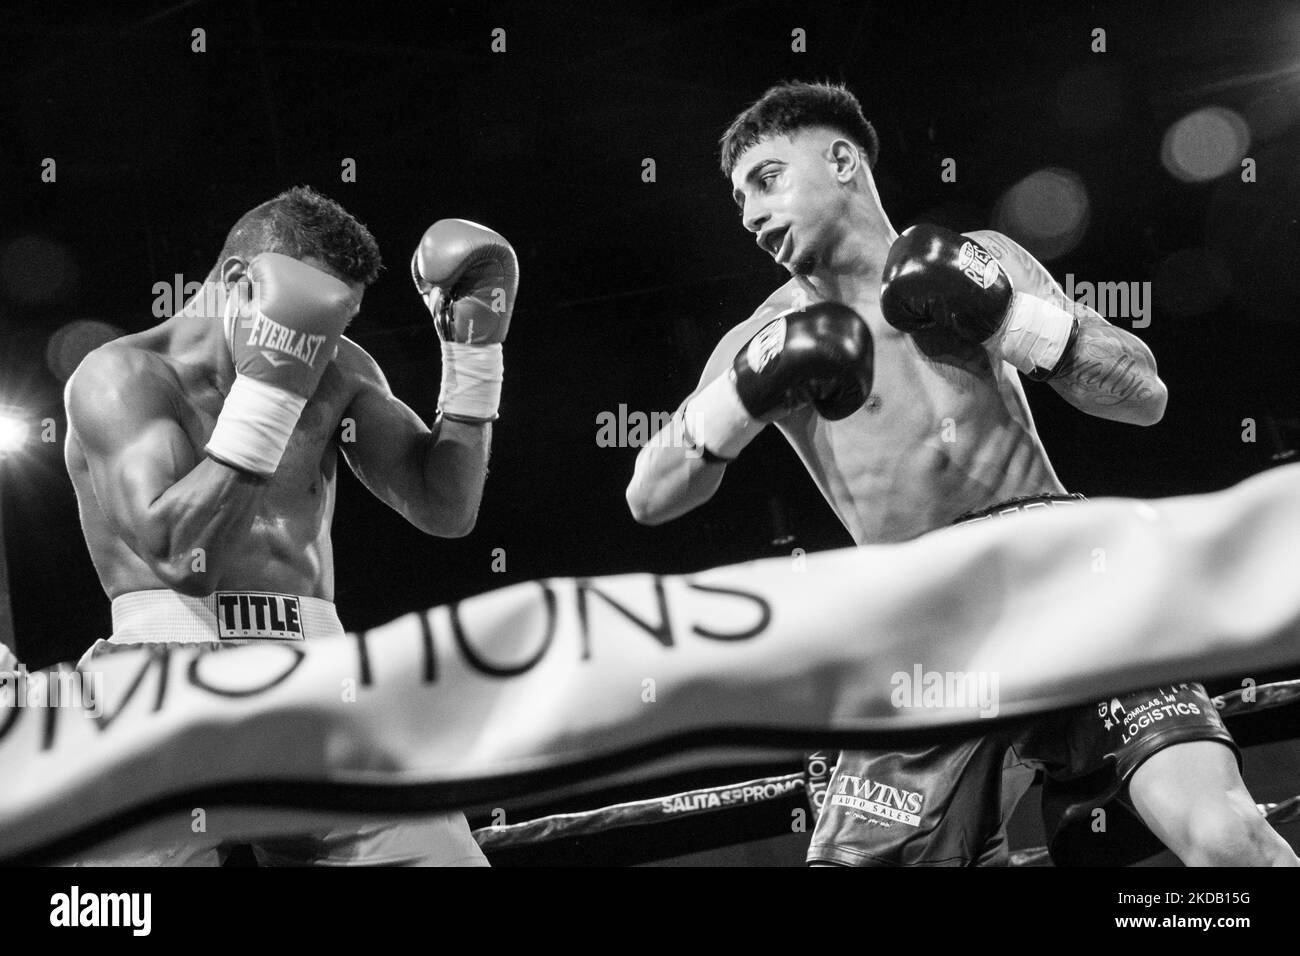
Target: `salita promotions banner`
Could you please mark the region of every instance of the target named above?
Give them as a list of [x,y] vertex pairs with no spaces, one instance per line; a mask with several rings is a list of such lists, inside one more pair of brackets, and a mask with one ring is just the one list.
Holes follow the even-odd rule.
[[129,832],[133,838],[203,817],[206,836],[245,839],[351,820],[583,793],[707,764],[720,766],[817,747],[915,742],[957,727],[978,731],[990,721],[1012,719],[1174,681],[1247,674],[1300,662],[1300,465],[1269,472],[1222,493],[1149,502],[1113,499],[942,530],[910,543],[759,561],[686,576],[629,575],[530,582],[405,617],[375,629],[334,639],[231,647],[158,645],[117,648],[83,664],[85,697],[77,706],[34,705],[13,674],[0,683],[0,860],[42,859]]

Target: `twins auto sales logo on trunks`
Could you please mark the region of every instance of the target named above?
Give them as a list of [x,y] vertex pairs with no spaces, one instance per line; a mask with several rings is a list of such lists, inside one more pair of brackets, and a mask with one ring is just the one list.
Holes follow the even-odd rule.
[[999,266],[990,253],[973,242],[967,241],[960,248],[957,266],[965,275],[984,289],[990,288],[997,280],[1000,273]]
[[922,793],[898,788],[876,781],[839,772],[835,780],[836,787],[829,800],[829,805],[843,808],[852,815],[879,825],[879,820],[887,821],[884,826],[900,823],[915,827],[920,826],[924,797]]
[[1143,730],[1162,721],[1176,717],[1199,716],[1202,712],[1200,706],[1192,700],[1179,700],[1179,691],[1189,691],[1188,684],[1171,685],[1168,689],[1157,688],[1146,702],[1128,710],[1118,698],[1113,698],[1108,702],[1103,701],[1098,706],[1098,713],[1107,732],[1120,727],[1121,742],[1127,743],[1136,738]]

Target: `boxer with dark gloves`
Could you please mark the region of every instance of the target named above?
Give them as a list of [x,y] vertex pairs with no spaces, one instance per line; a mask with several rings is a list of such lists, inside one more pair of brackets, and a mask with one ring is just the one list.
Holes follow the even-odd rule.
[[[422,531],[441,538],[468,534],[477,519],[502,383],[502,349],[519,280],[514,253],[500,234],[463,220],[441,220],[427,230],[412,260],[418,293],[431,311],[442,354],[443,378],[438,417],[429,426],[393,394],[373,357],[343,334],[381,268],[378,247],[370,233],[338,204],[307,188],[295,188],[248,212],[235,224],[205,285],[185,309],[153,328],[125,336],[91,353],[71,377],[65,394],[70,430],[65,452],[92,560],[112,605],[113,635],[87,652],[88,660],[106,644],[295,642],[346,633],[334,606],[332,522],[340,454],[369,490]],[[486,865],[461,813],[362,824],[255,843],[254,854],[264,865]],[[156,845],[107,844],[65,862],[77,865],[216,865],[229,849],[185,828]],[[176,756],[202,764],[202,752]],[[213,315],[204,303],[225,302]]]
[[[901,542],[960,523],[1078,504],[1057,477],[1038,435],[1019,375],[1042,380],[1072,405],[1096,417],[1146,426],[1161,420],[1167,396],[1150,351],[1140,340],[1066,298],[1044,267],[1008,238],[985,230],[963,236],[935,226],[917,226],[899,237],[881,206],[872,172],[879,141],[851,92],[828,84],[784,83],[739,115],[722,138],[722,163],[747,232],[791,276],[751,317],[723,336],[682,410],[640,451],[626,497],[634,519],[650,526],[671,520],[707,503],[721,485],[728,461],[770,423],[793,446],[832,509],[858,544]],[[930,747],[842,753],[808,850],[812,863],[854,865],[958,865],[1006,862],[1005,819],[1037,769],[1045,771],[1044,802],[1050,847],[1057,862],[1120,862],[1159,850],[1153,834],[1188,864],[1296,864],[1296,855],[1260,815],[1242,780],[1232,739],[1199,684],[1181,684],[1117,697],[1040,723],[1023,734],[977,734]],[[836,361],[809,373],[799,349],[771,389],[754,388],[775,342],[788,341],[790,311],[854,316],[869,363]],[[809,353],[822,359],[821,337],[811,334]],[[1101,833],[1093,825],[1104,806],[1110,825]],[[772,323],[785,313],[787,333]]]

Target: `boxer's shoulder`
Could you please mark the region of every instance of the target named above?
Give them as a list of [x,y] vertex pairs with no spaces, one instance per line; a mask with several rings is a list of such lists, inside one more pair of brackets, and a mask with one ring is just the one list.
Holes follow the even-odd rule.
[[1057,284],[1046,268],[1031,253],[1009,237],[994,230],[974,230],[963,234],[977,242],[991,253],[1008,274],[1016,290],[1042,297],[1050,295]]
[[65,392],[70,404],[72,399],[93,400],[98,403],[111,404],[119,400],[138,404],[152,396],[165,396],[181,391],[182,383],[174,363],[160,350],[150,347],[149,340],[130,334],[91,350],[83,359],[68,380]]
[[805,306],[816,300],[815,296],[807,285],[797,278],[792,278],[774,291],[759,305],[752,312],[749,317],[728,331],[722,341],[727,342],[736,339],[748,340],[764,326],[776,318],[784,312]]
[[139,438],[146,423],[161,420],[179,421],[184,403],[183,388],[173,365],[157,352],[119,339],[101,346],[87,354],[67,382],[64,393],[68,430],[65,452],[70,469],[90,451],[105,455],[113,448],[120,448]]
[[341,336],[339,343],[338,350],[329,370],[339,376],[341,391],[351,394],[368,387],[379,387],[388,390],[387,379],[377,361],[360,345],[346,336]]
[[818,296],[806,281],[798,277],[793,277],[772,292],[755,310],[749,321],[763,323],[770,321],[782,313],[789,310],[803,308],[819,300]]
[[764,327],[784,312],[814,302],[815,297],[805,283],[796,278],[792,278],[774,291],[743,321],[729,329],[718,342],[704,368],[697,391],[728,367],[741,347]]

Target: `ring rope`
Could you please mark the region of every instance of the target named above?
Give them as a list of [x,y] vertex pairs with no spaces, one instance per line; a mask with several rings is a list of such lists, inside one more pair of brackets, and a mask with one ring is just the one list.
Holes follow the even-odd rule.
[[[681,792],[676,794],[621,803],[585,811],[549,815],[512,824],[493,824],[473,830],[474,837],[483,850],[497,850],[601,833],[620,828],[648,825],[782,799],[795,790],[810,790],[806,771]],[[1277,708],[1300,701],[1300,680],[1290,680],[1237,689],[1212,698],[1215,708],[1225,717]],[[1300,794],[1278,803],[1257,804],[1261,813],[1274,825],[1300,821]],[[1010,866],[1038,866],[1050,864],[1047,847],[1036,847],[1012,852]],[[739,793],[743,799],[727,799],[725,795]]]
[[550,815],[514,824],[491,825],[474,830],[472,834],[483,850],[500,849],[604,832],[625,827],[649,825],[727,809],[732,809],[785,799],[793,792],[806,789],[805,773],[796,773],[758,778],[740,783],[695,789],[668,796],[627,802],[586,811]]

